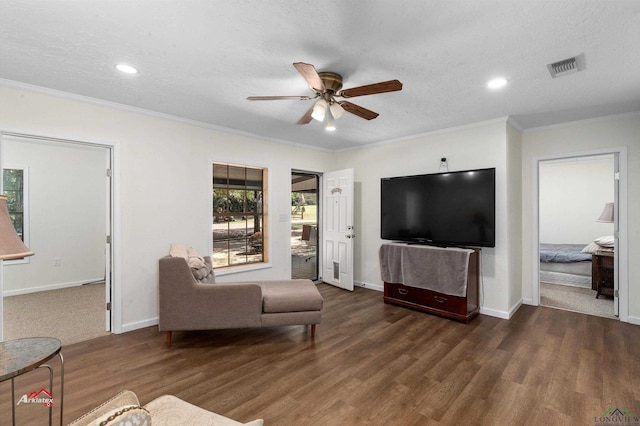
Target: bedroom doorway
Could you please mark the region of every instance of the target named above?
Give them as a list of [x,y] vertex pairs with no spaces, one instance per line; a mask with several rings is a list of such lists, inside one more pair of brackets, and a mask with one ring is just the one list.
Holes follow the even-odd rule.
[[617,293],[615,252],[617,223],[616,211],[613,206],[618,205],[618,159],[615,153],[600,154],[542,160],[538,163],[539,257],[539,283],[540,305],[614,319],[618,317],[618,298],[613,296]]
[[[2,264],[2,286],[3,306],[1,325],[4,339],[12,339],[43,334],[58,338],[66,345],[108,334],[113,330],[112,311],[108,307],[112,301],[113,251],[110,239],[113,234],[113,185],[110,171],[114,168],[113,146],[93,143],[2,132],[2,170],[22,170],[21,197],[13,196],[24,201],[16,204],[23,213],[22,230],[27,244],[35,253],[34,257]],[[13,182],[5,178],[3,171],[3,190],[15,191]],[[33,312],[38,312],[38,317],[47,320],[33,321]]]
[[309,279],[314,281],[318,279],[318,244],[318,212],[319,175],[311,172],[291,171],[291,279]]

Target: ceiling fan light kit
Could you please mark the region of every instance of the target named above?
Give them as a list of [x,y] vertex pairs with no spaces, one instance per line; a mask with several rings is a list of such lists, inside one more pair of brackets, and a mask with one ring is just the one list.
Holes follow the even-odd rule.
[[341,117],[345,110],[341,105],[333,100],[332,99],[330,103],[324,99],[320,99],[313,107],[313,111],[311,115],[312,118],[318,121],[323,121],[327,115],[327,109],[329,109],[331,116],[335,119]]
[[[342,116],[345,111],[358,116],[367,120],[375,119],[379,114],[348,101],[337,101],[337,97],[347,98],[402,90],[402,83],[398,80],[391,80],[342,90],[342,75],[326,71],[318,73],[313,65],[297,61],[294,66],[307,82],[311,90],[316,93],[314,97],[304,96],[253,96],[246,98],[251,101],[262,100],[308,100],[320,98],[305,114],[296,124],[300,125],[307,124],[313,119],[323,121],[327,116],[327,123],[326,130],[336,130],[328,115],[336,119]],[[328,109],[331,114],[326,114]]]
[[330,105],[330,109],[332,116],[336,119],[340,118],[343,114],[345,110],[344,109],[339,103],[335,102]]
[[327,109],[328,104],[327,103],[324,99],[320,99],[313,107],[313,113],[311,114],[312,118],[318,121],[323,121],[325,117]]

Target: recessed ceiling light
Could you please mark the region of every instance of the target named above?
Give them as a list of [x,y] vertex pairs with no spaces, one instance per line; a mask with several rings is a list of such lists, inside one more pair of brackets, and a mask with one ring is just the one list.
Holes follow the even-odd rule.
[[502,77],[498,77],[491,80],[487,83],[488,88],[495,90],[502,88],[507,85],[507,81],[506,79]]
[[127,74],[137,74],[138,72],[138,70],[132,66],[124,64],[117,64],[115,67],[120,71]]

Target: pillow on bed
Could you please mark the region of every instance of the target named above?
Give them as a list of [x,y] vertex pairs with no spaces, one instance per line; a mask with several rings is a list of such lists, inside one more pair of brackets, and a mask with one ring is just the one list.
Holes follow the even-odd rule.
[[581,250],[581,253],[593,253],[597,251],[598,251],[599,247],[596,243],[592,242],[586,246]]
[[614,237],[612,236],[604,236],[597,239],[593,241],[598,245],[602,247],[608,247],[613,248],[614,246]]
[[597,252],[607,251],[608,252],[612,252],[614,251],[613,247],[604,247],[599,245],[594,242],[592,242],[586,246],[580,251],[583,253],[588,253],[593,254]]

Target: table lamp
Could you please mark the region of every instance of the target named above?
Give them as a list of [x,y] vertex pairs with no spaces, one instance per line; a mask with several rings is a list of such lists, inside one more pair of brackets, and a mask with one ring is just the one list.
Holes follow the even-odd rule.
[[5,260],[18,259],[34,255],[24,244],[17,233],[10,218],[7,206],[7,197],[3,195],[0,195],[0,260]]
[[612,202],[606,202],[603,210],[600,216],[596,221],[596,222],[607,223],[613,223],[614,221],[614,203]]

